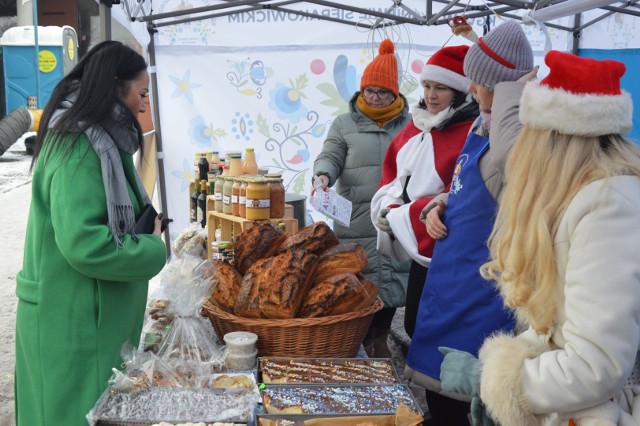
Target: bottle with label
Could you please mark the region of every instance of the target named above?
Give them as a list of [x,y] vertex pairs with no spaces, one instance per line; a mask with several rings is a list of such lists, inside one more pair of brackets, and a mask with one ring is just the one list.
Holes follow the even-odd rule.
[[221,163],[220,160],[219,156],[218,151],[215,151],[211,152],[211,159],[209,162],[209,173],[218,174],[219,174],[219,167]]
[[239,209],[239,201],[240,189],[242,181],[242,177],[236,177],[233,181],[231,201],[231,211],[234,216],[240,216]]
[[207,176],[208,176],[208,190],[207,195],[214,195],[215,191],[215,183],[217,176],[217,174],[213,172],[209,172]]
[[242,179],[239,191],[239,198],[238,202],[239,206],[239,216],[242,218],[246,218],[246,189],[248,185],[248,178],[242,178]]
[[231,200],[232,196],[233,178],[232,176],[226,176],[224,181],[223,192],[223,214],[232,214]]
[[200,152],[196,152],[194,155],[194,180],[198,180],[199,174],[199,162],[201,155],[201,153]]
[[245,152],[245,156],[242,167],[243,174],[250,175],[258,175],[258,166],[256,160],[254,148],[246,148]]
[[239,176],[243,174],[242,169],[242,159],[241,154],[231,154],[231,155],[229,163],[229,176]]
[[200,183],[200,191],[199,195],[197,199],[197,212],[196,221],[200,224],[202,228],[206,228],[206,189],[207,183],[204,179]]
[[269,219],[270,211],[270,192],[266,180],[262,177],[255,177],[249,181],[246,190],[246,219],[251,220],[262,220]]
[[209,164],[206,157],[206,152],[202,152],[198,164],[199,175],[199,180],[202,181],[206,181],[207,179],[207,174],[209,171]]
[[221,175],[217,175],[214,187],[214,208],[216,212],[223,213],[223,191],[224,181],[225,177]]
[[199,194],[199,183],[196,178],[194,182],[194,190],[191,194],[190,199],[190,222],[192,223],[197,221],[197,202]]

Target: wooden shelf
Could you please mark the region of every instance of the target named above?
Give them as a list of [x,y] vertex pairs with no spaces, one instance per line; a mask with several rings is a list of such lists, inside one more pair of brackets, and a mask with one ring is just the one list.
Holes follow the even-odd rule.
[[[289,213],[291,217],[275,218],[271,218],[267,220],[254,221],[232,215],[217,212],[209,208],[209,199],[214,197],[208,197],[207,202],[207,229],[208,239],[207,250],[208,258],[211,258],[211,242],[215,241],[215,230],[220,227],[220,239],[223,241],[229,241],[233,242],[236,236],[244,230],[254,226],[262,222],[270,222],[276,225],[281,224],[285,225],[284,231],[288,233],[295,233],[298,229],[298,220],[292,217],[293,207],[289,205],[290,209],[285,209],[285,214]],[[213,198],[210,203],[213,203]]]

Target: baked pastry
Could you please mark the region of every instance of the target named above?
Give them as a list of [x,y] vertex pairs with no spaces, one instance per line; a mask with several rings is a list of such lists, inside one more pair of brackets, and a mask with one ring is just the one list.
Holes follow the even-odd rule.
[[347,359],[325,358],[294,358],[264,357],[259,360],[259,369],[261,376],[261,382],[267,384],[298,384],[341,383],[362,384],[366,383],[377,384],[390,384],[399,383],[391,359],[380,359],[358,358]]
[[330,247],[321,253],[318,262],[314,282],[318,283],[325,280],[333,275],[349,272],[354,273],[358,273],[364,270],[368,263],[368,258],[365,250],[362,245],[355,243],[343,243]]
[[255,383],[248,376],[244,375],[228,375],[224,374],[215,378],[211,383],[211,387],[216,388],[239,388],[252,389],[255,387]]
[[257,260],[269,257],[275,255],[282,242],[287,238],[287,235],[280,229],[267,222],[261,222],[243,231],[236,237],[234,245],[234,266],[243,276],[247,271]]
[[325,222],[319,221],[301,229],[295,233],[287,236],[287,237],[278,250],[278,253],[282,253],[288,250],[298,250],[314,254],[319,255],[325,250],[338,244],[338,239],[332,230]]
[[209,260],[204,262],[200,267],[204,277],[210,281],[212,286],[212,294],[208,301],[226,312],[233,313],[236,301],[242,285],[243,278],[237,270],[228,263],[221,260]]
[[269,258],[261,259],[251,266],[243,278],[242,284],[234,308],[234,314],[238,316],[252,318],[264,318],[264,315],[260,312],[259,301],[262,281],[266,276],[266,270],[275,258],[270,256]]
[[262,315],[266,318],[291,318],[295,317],[313,282],[314,271],[317,263],[317,256],[311,253],[296,251],[288,251],[273,258],[260,282],[260,292],[259,305]]
[[298,314],[299,317],[307,317],[312,318],[333,315],[338,315],[350,312],[354,312],[370,305],[377,295],[377,287],[370,281],[363,283],[351,272],[334,275],[321,282],[313,285],[306,298]]
[[416,412],[420,411],[406,385],[393,384],[391,385],[346,385],[324,386],[293,385],[289,386],[268,386],[262,391],[263,405],[267,414],[381,414],[393,414],[401,403]]

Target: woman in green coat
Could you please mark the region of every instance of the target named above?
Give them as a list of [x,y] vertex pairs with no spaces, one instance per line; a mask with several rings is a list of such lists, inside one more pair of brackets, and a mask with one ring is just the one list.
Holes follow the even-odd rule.
[[56,87],[43,113],[34,153],[32,195],[25,244],[23,267],[18,275],[16,292],[19,299],[16,322],[15,410],[17,426],[60,425],[71,426],[87,424],[86,416],[107,385],[113,369],[121,366],[120,348],[127,340],[136,346],[139,341],[147,297],[148,280],[158,274],[166,262],[166,250],[161,236],[161,219],[156,217],[153,234],[136,235],[134,230],[136,219],[149,199],[135,171],[132,155],[141,147],[142,133],[136,118],[138,112],[144,111],[149,81],[145,60],[134,51],[118,42],[109,41],[95,46]]

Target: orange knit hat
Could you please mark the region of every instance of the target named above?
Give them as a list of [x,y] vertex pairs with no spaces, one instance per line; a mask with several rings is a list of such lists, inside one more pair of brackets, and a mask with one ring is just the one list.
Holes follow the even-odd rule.
[[379,50],[379,54],[365,69],[361,80],[360,91],[362,92],[366,86],[376,86],[385,88],[389,90],[397,97],[399,91],[398,84],[398,74],[397,61],[394,54],[395,48],[393,42],[389,39],[385,39],[380,43]]

